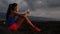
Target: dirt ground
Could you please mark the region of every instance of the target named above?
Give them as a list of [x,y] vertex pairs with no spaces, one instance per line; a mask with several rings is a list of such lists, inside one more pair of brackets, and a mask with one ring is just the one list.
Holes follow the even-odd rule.
[[60,22],[58,21],[41,21],[39,22],[31,21],[34,22],[33,24],[39,27],[40,27],[41,31],[39,32],[35,32],[30,29],[28,24],[24,23],[21,27],[22,28],[19,28],[17,32],[11,31],[6,29],[8,28],[4,25],[2,24],[0,24],[0,34],[60,34]]

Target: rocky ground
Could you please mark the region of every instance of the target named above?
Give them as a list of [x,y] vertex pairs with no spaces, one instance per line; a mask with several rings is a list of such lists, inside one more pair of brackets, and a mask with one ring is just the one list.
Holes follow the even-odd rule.
[[60,34],[60,22],[58,21],[39,21],[41,22],[32,21],[34,25],[38,26],[39,28],[40,26],[41,31],[39,32],[35,32],[30,29],[28,24],[24,23],[21,27],[22,28],[19,28],[17,32],[11,31],[6,29],[8,28],[4,25],[2,24],[0,24],[0,34]]

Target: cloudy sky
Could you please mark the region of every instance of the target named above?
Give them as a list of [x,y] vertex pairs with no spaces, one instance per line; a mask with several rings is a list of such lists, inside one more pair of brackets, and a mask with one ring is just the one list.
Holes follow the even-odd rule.
[[0,12],[2,12],[6,13],[6,11],[8,7],[9,4],[12,3],[17,3],[19,7],[20,11],[27,11],[25,10],[30,9],[30,14],[31,12],[30,16],[34,16],[41,17],[39,16],[44,17],[57,18],[59,19],[60,17],[60,0],[0,0]]

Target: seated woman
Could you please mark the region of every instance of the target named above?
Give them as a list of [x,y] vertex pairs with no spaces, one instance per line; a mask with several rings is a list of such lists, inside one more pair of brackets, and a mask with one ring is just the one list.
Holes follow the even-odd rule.
[[[18,29],[19,28],[20,28],[23,22],[26,21],[26,23],[30,25],[30,28],[34,31],[35,31],[39,32],[40,30],[40,29],[33,25],[30,20],[29,20],[27,16],[29,16],[29,12],[27,10],[27,12],[23,14],[19,14],[17,13],[18,11],[18,7],[17,3],[12,3],[14,4],[9,4],[9,6],[7,12],[6,18],[7,22],[6,25],[7,23],[8,30],[17,31]],[[16,17],[16,16],[18,16],[17,20]],[[16,20],[15,21],[15,19],[16,19]]]

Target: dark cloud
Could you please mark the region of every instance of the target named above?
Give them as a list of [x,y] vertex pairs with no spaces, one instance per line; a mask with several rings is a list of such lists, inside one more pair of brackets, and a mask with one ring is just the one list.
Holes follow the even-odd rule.
[[18,3],[19,7],[21,10],[21,11],[24,10],[28,9],[28,8],[32,10],[39,8],[43,8],[56,7],[60,7],[60,0],[0,0],[0,12],[3,11],[3,12],[7,10],[8,4],[16,2],[14,3]]
[[49,8],[56,7],[60,7],[60,0],[25,0],[30,8],[32,9],[41,8]]
[[47,0],[48,6],[51,7],[60,7],[60,0]]
[[[60,7],[59,9],[60,5],[60,0],[0,0],[0,12],[6,12],[7,9],[9,4],[12,3],[17,3],[19,7],[20,10],[18,11],[24,11],[28,9],[28,7],[31,11],[31,15],[35,16],[34,15],[38,16],[36,15],[45,17],[49,16],[47,17],[55,17],[60,18],[60,16],[58,16],[60,13]],[[37,11],[37,9],[38,9],[38,10]]]

